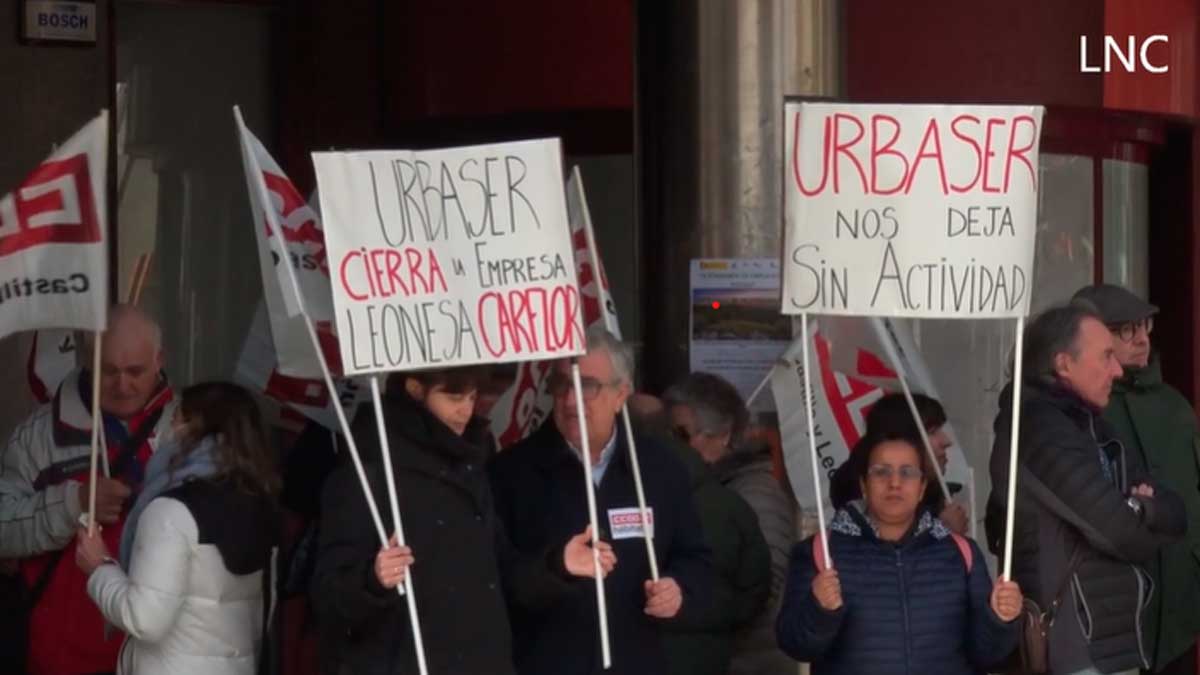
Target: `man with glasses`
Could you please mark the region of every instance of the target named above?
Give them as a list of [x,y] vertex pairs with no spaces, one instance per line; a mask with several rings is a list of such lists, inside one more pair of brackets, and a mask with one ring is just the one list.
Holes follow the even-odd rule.
[[[111,636],[99,611],[86,594],[86,578],[74,562],[75,536],[88,505],[93,372],[79,369],[64,379],[53,400],[35,411],[16,428],[3,452],[0,468],[0,558],[21,558],[21,572],[32,594],[29,627],[28,672],[37,675],[72,675],[113,672],[122,640],[119,633]],[[96,485],[96,519],[110,550],[118,550],[123,522],[144,476],[144,466],[170,425],[174,409],[171,390],[163,373],[164,360],[159,325],[131,305],[111,308],[101,347],[100,405],[110,476],[99,475]]]
[[489,468],[497,511],[513,544],[527,554],[542,554],[561,545],[589,523],[583,460],[591,462],[600,538],[611,542],[619,562],[605,580],[612,669],[602,671],[595,589],[591,581],[576,583],[568,596],[535,612],[511,607],[515,666],[522,675],[561,674],[655,675],[668,672],[659,634],[664,622],[686,622],[698,616],[707,605],[712,569],[701,526],[692,502],[687,470],[669,449],[649,436],[636,435],[637,452],[661,580],[652,581],[624,425],[618,416],[633,387],[633,351],[599,326],[587,332],[587,354],[578,358],[590,456],[584,459],[581,450],[585,426],[579,418],[569,362],[557,363],[549,385],[555,402],[551,417],[533,436],[492,458]]
[[1200,468],[1197,463],[1196,422],[1192,407],[1178,391],[1163,381],[1160,358],[1153,352],[1150,337],[1158,309],[1123,287],[1107,284],[1084,287],[1074,295],[1096,306],[1113,336],[1115,356],[1125,373],[1113,383],[1113,392],[1103,417],[1114,427],[1127,452],[1136,455],[1155,479],[1170,487],[1183,499],[1191,526],[1185,539],[1163,548],[1147,566],[1157,587],[1146,612],[1147,648],[1156,673],[1196,673],[1196,637],[1200,630],[1200,549]]
[[1144,629],[1144,608],[1152,593],[1152,584],[1141,566],[1154,559],[1162,547],[1180,538],[1188,528],[1183,503],[1173,491],[1147,474],[1136,453],[1127,452],[1101,414],[1108,404],[1114,379],[1123,374],[1114,354],[1114,339],[1095,307],[1083,300],[1045,311],[1027,325],[1024,338],[1023,381],[1009,384],[1001,394],[990,466],[993,489],[988,501],[987,534],[992,553],[1003,554],[1012,414],[1012,386],[1022,386],[1018,477],[1016,489],[1012,577],[1041,610],[1055,614],[1047,618],[1050,671],[1056,675],[1137,674],[1139,668],[1148,667],[1151,644]]

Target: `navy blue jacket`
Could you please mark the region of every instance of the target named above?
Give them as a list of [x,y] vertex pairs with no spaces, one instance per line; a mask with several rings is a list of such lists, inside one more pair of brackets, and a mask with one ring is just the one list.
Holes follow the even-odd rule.
[[[514,606],[509,609],[514,635],[514,658],[520,675],[592,675],[656,675],[667,672],[658,620],[644,614],[645,598],[643,585],[651,576],[645,542],[640,536],[612,540],[609,511],[638,506],[623,428],[618,422],[618,443],[595,496],[602,538],[612,543],[619,562],[605,580],[612,664],[609,671],[602,671],[594,580],[574,579],[568,594],[552,606],[538,611]],[[492,458],[489,467],[497,512],[517,549],[535,555],[551,547],[560,547],[570,537],[583,531],[588,521],[583,465],[561,436],[551,419],[528,439]],[[647,504],[652,510],[654,541],[661,576],[675,579],[684,594],[679,620],[686,620],[709,607],[713,572],[710,555],[692,499],[688,471],[670,449],[648,436],[637,435],[638,453]]]
[[810,588],[817,572],[811,538],[794,547],[784,601],[777,623],[778,646],[795,659],[812,663],[812,675],[973,675],[997,664],[1016,648],[1017,622],[1003,623],[990,608],[992,584],[982,552],[972,541],[973,563],[968,575],[964,558],[945,525],[925,511],[913,533],[898,545],[880,540],[861,512],[861,502],[853,502],[836,515],[829,529],[829,546],[842,588],[843,606],[833,613],[820,608]]

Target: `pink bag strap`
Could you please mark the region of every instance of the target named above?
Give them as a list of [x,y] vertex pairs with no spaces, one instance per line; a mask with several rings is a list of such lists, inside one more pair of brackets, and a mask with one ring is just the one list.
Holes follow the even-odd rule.
[[964,560],[968,576],[971,572],[973,567],[973,550],[970,541],[965,537],[957,533],[951,532],[951,536],[958,548]]

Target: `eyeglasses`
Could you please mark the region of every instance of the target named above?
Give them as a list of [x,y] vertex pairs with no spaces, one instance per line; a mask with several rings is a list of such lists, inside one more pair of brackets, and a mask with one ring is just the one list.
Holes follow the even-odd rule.
[[1139,329],[1143,329],[1148,337],[1154,329],[1154,320],[1152,316],[1142,320],[1133,322],[1127,322],[1119,324],[1110,324],[1108,327],[1111,332],[1125,342],[1131,342],[1135,337]]
[[907,482],[919,480],[923,477],[923,471],[918,467],[910,465],[904,465],[898,468],[891,465],[881,464],[869,466],[868,472],[868,476],[872,479],[880,481],[889,481],[898,473],[902,482]]
[[[581,377],[581,388],[584,400],[589,401],[594,400],[605,386],[614,386],[619,382],[615,380],[606,382],[590,377]],[[548,391],[555,398],[562,396],[573,390],[574,386],[572,378],[558,374],[553,374],[548,381]]]

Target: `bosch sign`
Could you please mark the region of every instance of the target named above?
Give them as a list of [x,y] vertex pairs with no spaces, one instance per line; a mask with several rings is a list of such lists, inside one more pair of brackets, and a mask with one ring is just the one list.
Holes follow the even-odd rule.
[[94,2],[57,0],[25,0],[23,8],[23,38],[32,41],[61,41],[75,43],[95,44],[96,40],[96,6]]

